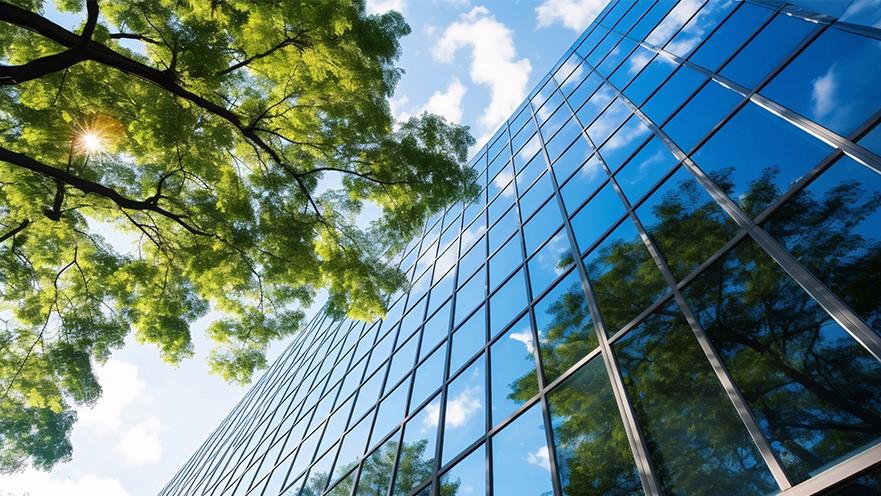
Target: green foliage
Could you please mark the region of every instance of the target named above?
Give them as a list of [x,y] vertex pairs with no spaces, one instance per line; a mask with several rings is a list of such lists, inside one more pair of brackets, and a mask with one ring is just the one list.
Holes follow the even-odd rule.
[[[0,107],[0,314],[6,325],[0,332],[0,471],[18,470],[28,461],[44,469],[70,456],[69,432],[75,418],[73,406],[94,403],[102,392],[91,370],[132,334],[139,341],[157,346],[164,360],[174,364],[194,353],[189,326],[211,308],[225,316],[209,326],[211,370],[232,381],[245,382],[264,365],[268,344],[297,332],[304,325],[302,307],[311,303],[318,291],[327,291],[330,311],[366,320],[383,315],[387,296],[405,283],[387,256],[415,235],[425,218],[447,205],[476,195],[475,173],[463,164],[472,139],[467,129],[426,113],[395,128],[387,102],[402,72],[394,65],[409,28],[400,14],[367,15],[363,3],[338,0],[266,2],[232,1],[58,1],[57,8],[81,14],[85,22],[72,32],[41,16],[42,1],[0,2],[0,62]],[[356,224],[364,204],[376,204],[383,214],[368,227]],[[135,242],[131,251],[116,249],[101,234],[123,232]]]

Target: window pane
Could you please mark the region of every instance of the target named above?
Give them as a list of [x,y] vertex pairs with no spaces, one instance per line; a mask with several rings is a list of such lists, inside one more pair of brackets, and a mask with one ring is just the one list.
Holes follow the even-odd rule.
[[662,125],[666,119],[707,79],[702,74],[683,65],[642,108],[645,114],[658,126]]
[[417,367],[414,379],[412,395],[409,410],[412,411],[417,407],[427,398],[440,387],[440,379],[444,374],[444,361],[446,357],[446,346],[442,346],[437,349],[423,362]]
[[442,465],[444,465],[484,433],[486,429],[486,412],[484,408],[486,398],[484,357],[482,356],[451,382],[447,391],[443,438]]
[[446,304],[437,312],[428,319],[423,328],[422,341],[420,348],[420,357],[426,356],[431,349],[447,336],[450,324],[449,321],[451,304],[449,299]]
[[381,402],[377,412],[376,420],[370,440],[370,445],[374,445],[400,423],[404,415],[405,406],[409,389],[409,384],[405,382],[400,385]]
[[388,489],[390,484],[397,452],[398,444],[398,437],[395,435],[388,439],[383,445],[372,453],[363,463],[360,472],[358,484],[355,494],[359,496],[371,496],[387,494]]
[[734,2],[707,2],[702,8],[665,47],[666,50],[683,58],[687,58],[694,49],[728,14],[738,4]]
[[499,332],[519,313],[525,308],[528,302],[526,291],[524,274],[522,268],[504,284],[490,299],[490,325],[491,335],[494,336]]
[[669,149],[659,138],[653,137],[650,142],[636,154],[615,176],[618,184],[624,192],[630,202],[634,204],[644,195],[678,162]]
[[485,272],[480,271],[462,286],[458,291],[456,295],[456,309],[455,322],[459,322],[470,313],[470,311],[485,300],[486,296],[486,277]]
[[450,374],[452,375],[486,343],[486,321],[484,308],[483,307],[475,313],[453,333],[452,340],[452,346],[450,362]]
[[548,395],[559,472],[564,496],[578,496],[590,494],[620,496],[641,493],[642,487],[604,365],[601,357],[595,357]]
[[580,251],[586,250],[625,213],[625,208],[613,186],[610,182],[599,191],[571,220],[573,231]]
[[527,314],[521,319],[490,347],[491,379],[491,413],[493,426],[510,415],[526,401],[532,398],[538,391],[535,360],[533,353],[534,349],[533,331]]
[[706,43],[697,50],[691,58],[691,61],[714,72],[753,34],[763,21],[772,15],[772,11],[766,8],[747,3],[741,3],[737,11],[710,37]]
[[752,216],[756,216],[808,170],[819,162],[831,150],[825,144],[752,103],[748,103],[723,127],[694,154],[693,159],[726,193]]
[[557,178],[561,183],[567,179],[573,172],[579,168],[592,153],[592,149],[590,145],[583,136],[578,136],[557,161],[553,163],[553,170]]
[[521,197],[520,202],[521,214],[524,219],[529,218],[542,204],[542,202],[553,194],[553,185],[551,179],[551,175],[548,173],[543,176]]
[[688,153],[697,145],[698,141],[708,134],[710,130],[729,114],[742,99],[740,95],[721,86],[713,81],[709,81],[663,128],[668,135],[684,152]]
[[434,464],[435,448],[437,440],[437,416],[440,403],[439,395],[410,419],[405,426],[403,440],[399,454],[400,458],[395,478],[392,494],[396,496],[406,496],[423,482],[432,476]]
[[778,14],[742,51],[723,68],[721,75],[749,88],[755,88],[772,70],[778,66],[817,25],[791,16]]
[[610,170],[615,171],[629,158],[632,153],[650,137],[651,133],[649,128],[644,123],[640,117],[633,115],[628,120],[600,149],[600,154],[604,159]]
[[486,494],[486,462],[485,445],[481,445],[441,476],[441,487],[440,494],[444,496],[453,496],[457,495],[468,496],[480,496]]
[[779,240],[803,264],[858,313],[875,332],[881,333],[881,292],[876,288],[881,288],[881,176],[845,156],[799,194],[790,200],[765,223],[766,229]]
[[544,297],[536,304],[534,310],[539,342],[539,348],[546,382],[551,382],[578,360],[585,356],[598,345],[586,297],[577,271],[573,270]]
[[734,222],[694,179],[691,173],[683,167],[675,173],[637,209],[637,213],[647,232],[664,256],[672,273],[677,280],[682,279],[722,247],[739,230]]
[[[619,98],[612,102],[609,106],[587,129],[588,136],[591,138],[596,146],[600,146],[619,128],[631,113],[630,109],[624,102],[624,100]],[[618,141],[624,141],[620,137]]]
[[658,55],[654,58],[631,84],[624,90],[624,94],[636,105],[642,105],[649,97],[652,93],[678,66],[675,62],[663,56]]
[[574,261],[570,244],[565,230],[561,230],[546,244],[539,251],[528,263],[530,282],[533,298],[540,294],[552,282],[570,267]]
[[545,429],[539,404],[537,403],[492,438],[493,462],[493,482],[494,494],[503,495],[534,496],[544,496],[553,493],[549,459],[549,452],[545,435]]
[[881,103],[881,88],[877,69],[881,64],[881,47],[877,40],[860,36],[837,29],[827,29],[774,79],[761,93],[781,104],[846,137],[878,110]]
[[522,250],[519,236],[514,236],[498,251],[494,254],[490,260],[489,266],[490,286],[490,291],[494,290],[504,279],[510,273],[519,266],[522,260]]
[[583,260],[608,334],[612,335],[637,316],[668,289],[660,272],[633,224],[629,219],[625,220],[595,249]]
[[[570,214],[576,210],[605,180],[607,176],[598,155],[594,154],[580,169],[571,179],[562,186],[560,191],[565,207]],[[564,179],[557,175],[558,181],[562,181]]]
[[670,304],[652,314],[613,346],[623,380],[658,473],[663,490],[672,494],[707,495],[747,495],[766,494],[778,488],[702,352],[690,328],[676,305]]
[[367,436],[370,426],[371,417],[369,416],[364,419],[346,435],[340,448],[333,479],[336,479],[355,467],[357,459],[363,454],[367,440]]
[[563,220],[558,203],[554,198],[549,199],[536,215],[529,220],[524,227],[524,235],[527,254],[531,254],[543,243],[549,238],[549,236],[563,224]]
[[754,243],[747,239],[709,268],[707,272],[685,288],[684,294],[756,416],[759,424],[791,478],[797,483],[826,465],[879,439],[881,426],[881,365],[836,323]]

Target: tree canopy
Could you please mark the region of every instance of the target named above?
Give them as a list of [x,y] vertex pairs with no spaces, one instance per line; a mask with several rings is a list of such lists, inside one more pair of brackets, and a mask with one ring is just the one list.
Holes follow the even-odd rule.
[[[57,0],[54,6],[83,20],[73,31],[48,19],[43,0],[0,1],[0,315],[5,323],[0,333],[0,471],[18,470],[27,463],[45,469],[72,454],[68,436],[75,419],[75,406],[94,403],[102,391],[92,370],[132,333],[139,342],[156,345],[167,362],[176,363],[193,354],[190,325],[211,308],[222,314],[206,331],[216,344],[209,357],[212,370],[229,380],[245,382],[264,364],[267,344],[296,332],[304,323],[303,306],[311,304],[319,291],[326,291],[330,312],[366,320],[383,314],[387,297],[405,283],[390,257],[419,230],[428,216],[450,204],[476,195],[475,173],[463,163],[473,139],[467,129],[426,113],[395,126],[387,101],[402,72],[395,65],[408,26],[400,14],[367,15],[363,1],[329,0],[254,2],[243,0],[195,1]],[[366,203],[376,205],[382,214],[368,225],[358,220]],[[109,234],[120,231],[134,242],[130,251],[111,244]]]

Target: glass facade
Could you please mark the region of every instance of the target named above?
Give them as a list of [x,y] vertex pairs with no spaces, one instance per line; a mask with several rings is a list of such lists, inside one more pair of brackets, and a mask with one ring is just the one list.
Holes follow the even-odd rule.
[[819,2],[618,0],[611,2],[472,161],[484,189],[478,200],[437,214],[397,261],[413,283],[408,291],[394,297],[386,319],[369,324],[317,316],[163,490],[163,495],[556,495],[878,494],[881,489],[881,156],[881,29],[881,1]]

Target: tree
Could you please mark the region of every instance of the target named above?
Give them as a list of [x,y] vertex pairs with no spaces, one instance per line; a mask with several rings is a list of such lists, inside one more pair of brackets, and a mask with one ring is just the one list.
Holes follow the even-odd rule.
[[[426,113],[394,127],[387,100],[402,72],[394,65],[409,28],[400,14],[366,15],[363,1],[136,1],[56,0],[58,9],[82,16],[82,25],[72,32],[41,15],[42,0],[0,2],[0,298],[5,327],[0,333],[0,471],[16,470],[28,461],[43,469],[71,456],[68,434],[75,420],[74,406],[94,403],[102,391],[92,371],[131,333],[140,342],[156,345],[167,362],[176,363],[193,354],[189,325],[212,308],[223,315],[206,332],[217,344],[209,356],[212,371],[242,384],[266,363],[264,354],[269,342],[294,334],[304,325],[301,306],[310,304],[318,291],[327,291],[329,312],[366,320],[382,315],[387,297],[403,285],[403,276],[391,263],[392,256],[435,211],[476,194],[475,173],[463,163],[473,139],[467,129]],[[366,228],[356,221],[366,203],[375,204],[383,214]],[[126,232],[135,247],[128,252],[110,244],[107,232]]]
[[[683,289],[684,297],[721,357],[792,481],[800,482],[824,466],[875,441],[881,433],[881,364],[845,332],[758,246],[748,238],[732,248]],[[613,344],[613,352],[662,486],[667,492],[753,494],[763,492],[774,485],[701,351],[678,305],[670,300]],[[865,291],[877,274],[879,244],[867,226],[858,227],[881,208],[881,196],[864,183],[845,179],[828,188],[808,189],[792,197],[763,226],[816,274],[832,274],[823,280],[868,321],[876,324],[881,308],[877,293]],[[601,358],[597,357],[548,394],[558,463],[565,494],[628,494],[641,492],[633,461]],[[655,222],[646,228],[675,273],[688,274],[737,233],[708,195],[699,195],[694,180],[674,177],[651,211]],[[599,309],[604,321],[627,322],[659,297],[656,265],[634,229],[631,236],[613,236],[585,261],[592,287],[601,289]],[[581,308],[567,303],[575,294],[562,292],[559,304],[548,306],[548,341],[538,343],[554,368],[559,350],[577,349],[572,340],[585,338],[583,334],[558,331],[583,319]],[[746,211],[755,216],[781,194],[773,166],[754,180],[740,200]],[[536,379],[527,375],[512,385],[511,398],[531,397]],[[734,189],[727,169],[711,176],[729,195]],[[849,490],[871,492],[871,480]]]

